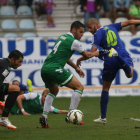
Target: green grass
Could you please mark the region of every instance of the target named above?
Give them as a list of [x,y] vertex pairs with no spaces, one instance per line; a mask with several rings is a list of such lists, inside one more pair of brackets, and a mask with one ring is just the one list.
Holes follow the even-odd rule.
[[[140,122],[129,119],[132,118],[139,118],[140,120],[140,97],[138,96],[133,97],[129,96],[125,97],[110,97],[110,100],[108,106],[107,121],[108,121],[106,125],[99,124],[95,124],[92,119],[97,119],[100,114],[100,105],[99,107],[100,98],[98,97],[83,97],[78,108],[79,109],[84,113],[84,120],[83,120],[85,124],[83,126],[79,126],[71,124],[66,124],[65,120],[64,119],[66,115],[64,114],[49,114],[49,120],[48,118],[50,128],[48,129],[42,129],[40,126],[39,122],[39,118],[41,114],[28,116],[18,115],[9,116],[10,121],[16,126],[17,126],[17,130],[10,130],[4,127],[0,127],[0,140],[9,140],[7,139],[14,140],[140,140],[140,129],[135,129],[136,126],[140,127]],[[53,106],[60,109],[68,109],[69,107],[70,102],[70,98],[56,98],[54,102]]]

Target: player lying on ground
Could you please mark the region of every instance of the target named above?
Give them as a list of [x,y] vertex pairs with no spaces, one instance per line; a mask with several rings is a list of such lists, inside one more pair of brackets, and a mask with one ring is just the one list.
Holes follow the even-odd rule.
[[[29,115],[33,114],[42,113],[45,100],[46,96],[49,94],[49,90],[47,89],[43,91],[42,95],[40,95],[34,92],[31,92],[26,94],[20,95],[18,96],[16,101],[17,101],[12,108],[10,112],[11,114],[16,115],[18,114],[23,115],[21,114],[25,115]],[[51,106],[50,110],[48,111],[56,114],[68,113],[68,111],[66,110],[60,110]],[[2,108],[4,107],[4,103],[3,105],[1,101],[0,103],[0,113],[2,113]]]

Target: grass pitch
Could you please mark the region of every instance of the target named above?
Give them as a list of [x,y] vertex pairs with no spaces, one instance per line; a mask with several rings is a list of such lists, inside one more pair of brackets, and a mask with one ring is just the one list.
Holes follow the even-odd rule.
[[[41,114],[28,116],[18,115],[9,116],[9,118],[13,125],[17,126],[17,130],[10,130],[4,127],[0,127],[0,140],[140,140],[140,121],[135,121],[129,118],[136,118],[140,119],[140,97],[138,96],[133,97],[129,96],[126,97],[110,97],[110,100],[108,106],[107,120],[107,124],[105,125],[100,124],[96,124],[92,121],[95,119],[100,115],[100,98],[98,97],[83,97],[79,105],[78,109],[80,109],[84,114],[84,118],[83,120],[85,124],[82,126],[75,125],[71,124],[66,124],[66,122],[64,121],[66,114],[51,114],[50,112],[48,120],[50,128],[48,129],[44,129],[40,127],[39,120]],[[69,108],[70,100],[70,98],[56,98],[54,102],[53,106],[60,109],[65,109],[65,110]]]

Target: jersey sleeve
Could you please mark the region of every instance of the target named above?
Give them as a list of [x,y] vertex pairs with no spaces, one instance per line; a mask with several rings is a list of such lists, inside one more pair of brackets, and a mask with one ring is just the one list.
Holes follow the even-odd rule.
[[50,111],[51,112],[57,114],[58,114],[58,109],[53,107],[54,106],[51,106]]
[[117,31],[120,31],[122,29],[121,26],[121,22],[118,23],[111,24],[112,27],[113,25],[114,29],[115,27]]
[[75,39],[71,47],[72,52],[73,51],[78,51],[76,52],[80,53],[84,52],[84,49],[83,49],[81,44],[80,41],[76,40]]
[[25,94],[23,94],[25,99],[25,100],[29,100],[33,99],[37,97],[37,93],[32,92]]

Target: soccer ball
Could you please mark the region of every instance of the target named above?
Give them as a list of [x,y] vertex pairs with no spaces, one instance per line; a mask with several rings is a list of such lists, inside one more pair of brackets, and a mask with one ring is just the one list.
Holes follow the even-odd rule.
[[71,110],[68,114],[67,117],[68,115],[69,121],[70,123],[75,124],[80,124],[82,122],[83,118],[83,114],[80,110],[74,109],[75,110]]

